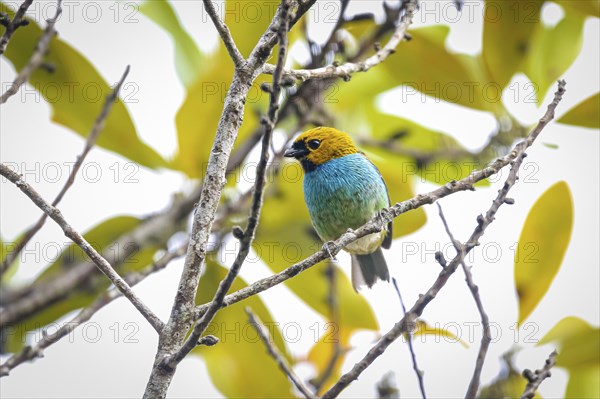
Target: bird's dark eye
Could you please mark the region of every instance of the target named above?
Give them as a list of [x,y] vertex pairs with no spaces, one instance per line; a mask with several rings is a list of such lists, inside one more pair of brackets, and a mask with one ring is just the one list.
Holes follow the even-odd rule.
[[307,142],[307,146],[312,150],[315,150],[320,146],[321,142],[320,140],[314,139]]

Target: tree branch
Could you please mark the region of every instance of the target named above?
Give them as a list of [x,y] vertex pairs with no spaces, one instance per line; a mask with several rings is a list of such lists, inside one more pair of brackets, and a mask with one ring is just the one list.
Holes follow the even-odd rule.
[[[68,190],[73,184],[76,176],[85,158],[94,145],[98,136],[103,129],[107,118],[118,95],[121,87],[129,73],[130,67],[127,66],[121,78],[113,90],[106,98],[104,104],[100,113],[97,117],[87,137],[83,151],[78,157],[65,184],[52,203],[52,206],[57,206],[60,202]],[[22,250],[36,233],[39,231],[44,224],[48,215],[43,213],[34,226],[33,226],[24,234],[22,238],[16,245],[13,251],[7,253],[5,258],[0,265],[0,278],[18,257]]]
[[[408,346],[410,351],[412,360],[413,368],[417,377],[420,391],[423,399],[426,399],[426,396],[423,377],[424,373],[423,371],[419,369],[417,362],[416,355],[414,351],[413,343],[412,341],[413,329],[411,328],[406,334]],[[406,309],[399,289],[395,278],[391,278],[400,302],[403,313],[403,317],[406,317]]]
[[[565,91],[565,81],[559,81],[559,86],[552,103],[548,105],[547,111],[530,133],[527,138],[517,144],[510,153],[494,161],[487,167],[481,170],[475,170],[468,176],[458,181],[453,181],[430,192],[418,195],[410,199],[397,203],[393,206],[382,210],[381,214],[354,231],[350,229],[336,240],[328,243],[328,249],[324,248],[301,261],[276,274],[258,281],[244,288],[226,296],[223,301],[222,307],[229,306],[266,290],[291,278],[322,261],[336,255],[347,245],[366,235],[381,231],[394,218],[404,213],[421,207],[427,204],[432,204],[442,198],[460,191],[474,190],[474,184],[496,174],[502,169],[518,158],[520,154],[530,147],[543,129],[554,117],[554,112]],[[200,318],[207,310],[211,302],[196,307],[195,318]]]
[[[270,25],[261,37],[242,68],[236,68],[232,82],[227,95],[210,157],[200,199],[200,204],[194,216],[189,247],[179,285],[169,320],[159,338],[159,346],[151,374],[144,394],[145,398],[165,398],[175,370],[166,366],[165,359],[172,360],[172,356],[180,350],[183,339],[194,321],[195,298],[201,271],[204,264],[210,232],[225,181],[225,174],[230,154],[243,118],[245,100],[252,83],[259,74],[259,70],[265,63],[278,39],[278,30],[282,21],[283,4],[278,10]],[[293,24],[317,0],[307,0],[303,2],[296,0],[290,4],[297,7],[296,13],[292,19]]]
[[[374,54],[363,61],[353,62],[349,62],[339,65],[331,65],[324,67],[312,69],[284,69],[283,74],[304,81],[311,79],[320,79],[336,77],[340,77],[349,80],[352,73],[359,72],[365,72],[384,61],[387,57],[396,52],[395,48],[406,36],[406,32],[411,23],[417,7],[417,0],[409,0],[404,6],[407,10],[402,17],[398,26],[386,45]],[[271,74],[275,72],[275,67],[269,63],[264,65],[262,72],[266,74]]]
[[196,347],[200,338],[220,308],[223,300],[238,274],[248,254],[253,241],[263,203],[262,199],[265,185],[265,176],[269,154],[269,150],[273,131],[277,118],[277,111],[279,107],[279,100],[281,77],[281,71],[285,62],[287,46],[287,34],[289,23],[289,2],[285,0],[282,3],[281,13],[279,19],[281,24],[278,28],[279,44],[278,70],[273,76],[273,86],[270,98],[268,116],[262,120],[264,131],[262,142],[261,155],[257,168],[252,205],[248,219],[248,225],[241,238],[241,246],[234,262],[224,280],[220,283],[212,301],[212,305],[199,321],[195,325],[192,332],[178,351],[163,362],[163,366],[172,369],[192,350]]
[[[491,340],[491,334],[489,320],[484,308],[479,293],[479,287],[474,283],[471,271],[464,261],[464,254],[463,255],[462,268],[464,272],[467,285],[473,297],[482,321],[482,328],[483,332],[474,372],[470,382],[468,388],[465,398],[475,398],[480,384],[480,378],[485,359]],[[438,202],[439,215],[443,223],[445,229],[453,245],[458,253],[463,253],[464,248],[463,244],[454,239],[444,215],[442,208]]]
[[[0,366],[0,377],[8,376],[11,370],[27,361],[32,361],[39,357],[43,357],[44,350],[72,332],[79,326],[91,319],[94,314],[114,300],[122,296],[122,293],[117,289],[111,289],[98,298],[89,306],[83,309],[70,321],[65,323],[54,333],[49,335],[44,334],[42,340],[33,346],[27,346],[18,354],[13,355]],[[151,274],[164,269],[171,261],[184,255],[188,245],[183,245],[173,251],[168,252],[151,265],[139,272],[133,272],[124,276],[124,280],[131,286],[134,286]]]
[[527,138],[516,145],[513,151],[504,158],[511,157],[511,169],[503,187],[484,216],[480,215],[477,219],[478,224],[464,247],[464,251],[459,252],[453,259],[442,271],[434,283],[425,294],[421,296],[406,315],[370,349],[368,353],[348,372],[342,376],[334,386],[322,396],[322,399],[329,399],[337,397],[350,383],[358,378],[360,374],[396,340],[399,336],[408,331],[408,326],[412,323],[421,315],[425,308],[436,296],[443,287],[471,249],[475,247],[487,228],[493,221],[496,213],[507,197],[509,191],[517,180],[517,173],[525,156],[525,152],[538,136],[543,129],[554,116],[555,109],[562,98],[564,92],[565,81],[559,81],[559,86],[553,101],[549,106],[545,114]]
[[300,392],[308,399],[315,399],[317,398],[296,374],[293,370],[291,366],[289,366],[284,356],[279,351],[272,341],[267,330],[266,332],[258,316],[253,313],[251,309],[247,307],[245,310],[249,318],[249,322],[255,329],[266,347],[269,354],[276,362],[279,367],[288,377]]
[[534,372],[528,369],[525,369],[522,374],[528,381],[527,385],[520,399],[532,399],[535,395],[536,391],[545,379],[551,377],[551,369],[556,363],[557,352],[553,351],[545,362],[544,366],[541,370],[537,370]]
[[239,68],[243,66],[246,61],[238,49],[226,24],[222,21],[215,8],[212,0],[203,0],[204,5],[206,10],[219,34],[229,54],[233,61],[236,68]]
[[0,55],[4,53],[9,41],[14,33],[19,27],[27,25],[29,21],[23,18],[25,15],[30,5],[32,4],[33,0],[25,0],[21,5],[15,14],[13,20],[5,24],[6,30],[0,38]]
[[143,315],[158,333],[162,330],[163,324],[157,316],[145,305],[133,291],[129,285],[124,281],[112,267],[109,262],[98,253],[65,219],[59,209],[53,206],[46,201],[27,183],[22,179],[20,175],[11,170],[5,164],[0,163],[0,174],[5,177],[13,183],[24,193],[43,211],[57,223],[68,237],[84,251],[96,265],[100,271],[106,275],[116,287]]
[[9,88],[0,97],[0,105],[5,103],[8,99],[10,97],[15,94],[18,90],[29,78],[34,71],[42,64],[50,43],[55,34],[55,25],[62,11],[61,4],[62,0],[57,0],[57,7],[56,12],[53,18],[47,20],[47,25],[37,44],[34,52],[28,62],[19,73]]

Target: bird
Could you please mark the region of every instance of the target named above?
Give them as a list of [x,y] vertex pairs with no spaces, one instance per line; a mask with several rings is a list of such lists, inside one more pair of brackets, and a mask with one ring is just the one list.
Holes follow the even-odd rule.
[[[313,226],[319,236],[325,243],[338,238],[349,229],[356,229],[380,214],[381,210],[391,205],[387,185],[378,169],[354,143],[349,135],[332,127],[315,127],[300,134],[286,150],[283,156],[293,158],[299,161],[304,171],[303,188],[305,200]],[[371,288],[377,280],[389,281],[389,271],[381,248],[389,249],[392,241],[392,222],[382,231],[367,235],[347,245],[344,250],[351,254],[352,264],[351,271],[353,288],[357,291],[365,285]]]

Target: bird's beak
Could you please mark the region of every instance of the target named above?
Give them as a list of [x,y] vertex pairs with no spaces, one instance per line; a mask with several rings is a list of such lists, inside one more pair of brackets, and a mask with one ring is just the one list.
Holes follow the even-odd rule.
[[298,144],[300,143],[294,143],[294,145],[286,150],[284,154],[285,157],[292,157],[297,159],[301,158],[305,156],[309,153],[308,149],[304,146],[304,143]]

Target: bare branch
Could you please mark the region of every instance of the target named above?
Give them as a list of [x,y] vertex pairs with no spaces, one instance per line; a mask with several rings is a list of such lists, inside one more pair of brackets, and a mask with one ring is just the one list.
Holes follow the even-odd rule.
[[459,266],[468,252],[477,245],[485,230],[493,221],[496,213],[500,206],[504,204],[508,193],[517,180],[517,173],[525,156],[525,152],[547,124],[553,118],[555,109],[562,98],[565,88],[565,81],[559,81],[558,88],[553,101],[549,106],[545,114],[527,138],[523,141],[517,144],[511,153],[506,157],[511,157],[511,169],[502,189],[501,188],[485,216],[480,215],[477,219],[478,224],[464,247],[464,251],[459,252],[453,259],[442,271],[434,283],[425,294],[420,296],[409,312],[387,333],[383,336],[351,370],[342,376],[334,386],[321,397],[324,399],[336,398],[350,383],[358,378],[360,374],[396,340],[399,336],[408,331],[408,327],[421,315],[425,308],[436,296]]
[[[354,231],[349,230],[336,240],[328,243],[328,249],[322,249],[301,261],[274,275],[260,280],[244,288],[226,296],[223,301],[222,307],[229,306],[266,290],[291,278],[322,261],[336,255],[347,245],[366,235],[381,231],[394,218],[404,213],[421,207],[427,204],[432,204],[442,198],[460,191],[474,190],[474,184],[496,174],[503,168],[510,164],[518,158],[520,154],[530,147],[543,129],[553,118],[555,109],[562,98],[565,90],[565,81],[559,81],[559,86],[553,101],[548,107],[547,111],[527,138],[517,144],[509,154],[497,159],[487,167],[481,170],[475,170],[468,176],[458,181],[453,181],[432,191],[395,204],[394,206],[383,209],[380,215]],[[211,303],[210,302],[197,307],[195,314],[196,319],[200,318],[207,310]]]
[[[417,6],[416,0],[410,0],[404,5],[406,12],[402,17],[398,26],[386,45],[374,54],[363,61],[353,62],[347,62],[338,66],[334,65],[313,69],[297,69],[299,70],[285,69],[283,72],[285,76],[289,76],[304,81],[311,79],[320,79],[338,77],[349,79],[352,73],[359,72],[365,72],[384,61],[389,56],[394,53],[397,46],[406,36],[406,31],[412,22],[413,16]],[[268,74],[274,73],[275,67],[270,64],[265,64],[262,72]]]
[[40,196],[35,189],[23,180],[21,176],[13,171],[5,165],[0,162],[0,174],[5,177],[13,183],[24,193],[43,211],[57,223],[68,237],[84,251],[96,265],[100,271],[106,275],[116,287],[136,308],[148,321],[159,334],[163,327],[163,323],[139,298],[133,291],[129,285],[124,281],[112,267],[109,262],[98,253],[65,219],[59,209],[51,205]]
[[[471,271],[464,261],[464,254],[463,255],[462,268],[464,272],[467,285],[472,295],[481,318],[483,332],[475,367],[465,398],[475,398],[479,387],[481,374],[485,359],[491,340],[491,334],[488,316],[484,308],[479,293],[479,287],[474,283]],[[450,239],[458,253],[464,253],[464,248],[463,244],[456,240],[450,230],[441,206],[437,203],[441,220]]]
[[251,309],[247,307],[245,310],[248,315],[250,324],[254,327],[266,347],[269,354],[277,363],[279,367],[288,377],[300,392],[308,399],[316,399],[317,397],[312,392],[295,373],[292,368],[287,362],[285,358],[279,351],[272,341],[267,330],[266,331],[257,315],[253,313]]
[[26,13],[33,0],[25,0],[21,5],[15,14],[13,20],[7,23],[5,31],[0,39],[0,55],[4,53],[9,41],[14,33],[19,27],[24,26],[28,24],[28,20],[24,19]]
[[273,85],[267,118],[263,120],[264,131],[260,158],[257,168],[252,205],[248,219],[248,224],[241,240],[241,247],[232,266],[225,278],[220,284],[211,302],[212,306],[195,325],[193,330],[180,349],[173,355],[165,359],[163,365],[172,369],[193,349],[197,346],[199,340],[221,306],[223,299],[237,276],[249,252],[257,227],[263,200],[262,200],[265,183],[265,176],[269,154],[269,150],[273,131],[277,118],[277,112],[279,105],[279,100],[281,76],[281,71],[285,62],[287,46],[287,36],[290,4],[285,0],[282,3],[280,19],[280,26],[278,27],[279,43],[278,71],[273,76]]
[[[10,357],[4,364],[0,365],[0,377],[8,376],[11,370],[27,361],[32,361],[39,357],[43,357],[43,351],[50,346],[69,334],[82,324],[90,320],[92,316],[105,306],[123,295],[118,289],[112,289],[98,298],[89,306],[83,309],[71,320],[65,323],[54,333],[49,335],[44,334],[42,340],[33,346],[26,346],[21,352]],[[133,272],[124,276],[124,280],[131,286],[134,286],[151,274],[164,269],[171,261],[184,255],[188,245],[183,245],[173,251],[168,252],[151,265],[139,272]]]
[[[410,353],[411,353],[413,368],[417,377],[420,391],[423,399],[426,399],[426,396],[423,377],[424,373],[418,366],[416,356],[413,345],[412,338],[413,330],[411,327],[406,335]],[[403,317],[406,317],[407,312],[398,286],[395,278],[391,278],[400,302],[403,313]]]
[[[144,394],[144,398],[166,398],[167,391],[174,374],[174,368],[168,367],[175,353],[184,354],[180,346],[187,332],[194,321],[195,298],[201,271],[204,264],[211,228],[220,201],[230,154],[243,118],[245,101],[252,83],[256,78],[278,40],[278,30],[283,20],[282,15],[284,6],[281,5],[266,31],[261,37],[242,68],[236,68],[231,86],[226,97],[223,111],[217,129],[216,136],[210,156],[200,199],[200,204],[194,216],[189,247],[179,285],[169,320],[159,338],[159,345],[151,375]],[[296,12],[291,20],[291,24],[298,20],[317,0],[295,0],[290,3],[292,7],[296,7]],[[204,327],[196,324],[195,334]],[[186,344],[185,351],[190,347]],[[219,286],[223,287],[226,281]]]
[[[107,118],[118,95],[121,87],[129,73],[130,67],[127,66],[121,78],[115,87],[105,100],[104,104],[100,113],[96,119],[87,137],[83,151],[78,157],[65,184],[52,203],[52,206],[57,206],[60,202],[68,190],[73,184],[76,176],[85,158],[94,145],[98,136],[103,129]],[[10,266],[18,257],[22,250],[36,233],[41,229],[45,222],[48,215],[44,213],[36,223],[23,236],[12,251],[8,252],[5,258],[0,265],[0,278]]]
[[222,21],[215,8],[212,0],[203,0],[204,5],[206,10],[217,30],[229,54],[233,61],[236,68],[242,67],[246,61],[238,49],[236,45],[226,24]]
[[534,372],[528,369],[525,369],[522,374],[528,381],[527,385],[520,399],[532,399],[535,395],[536,391],[545,379],[551,377],[551,369],[556,363],[557,352],[553,351],[546,360],[543,368]]
[[47,25],[37,44],[34,52],[28,62],[19,73],[9,88],[0,97],[0,105],[5,103],[8,99],[10,97],[15,94],[22,85],[28,80],[31,75],[42,63],[49,47],[50,42],[56,33],[55,29],[55,25],[62,11],[61,4],[62,0],[57,0],[57,7],[56,12],[53,18],[47,20]]

